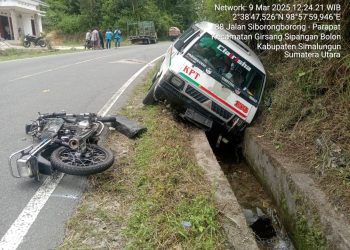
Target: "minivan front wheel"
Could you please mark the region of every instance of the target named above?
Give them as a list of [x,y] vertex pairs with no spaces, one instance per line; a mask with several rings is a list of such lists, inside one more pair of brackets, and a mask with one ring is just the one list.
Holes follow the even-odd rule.
[[146,105],[151,105],[155,103],[157,101],[154,98],[154,92],[156,84],[157,83],[153,82],[149,90],[148,91],[148,92],[143,100],[143,104]]
[[160,75],[162,75],[158,72],[156,72],[153,77],[152,80],[152,84],[149,89],[148,92],[143,100],[143,104],[146,105],[150,105],[154,104],[157,100],[153,97],[158,95],[157,94],[156,84],[158,81]]

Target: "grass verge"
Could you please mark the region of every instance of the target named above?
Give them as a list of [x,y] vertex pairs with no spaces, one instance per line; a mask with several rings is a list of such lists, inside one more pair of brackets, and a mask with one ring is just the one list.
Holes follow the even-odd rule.
[[350,196],[348,191],[350,184],[350,89],[349,79],[350,65],[350,56],[346,53],[349,51],[343,51],[343,59],[312,59],[306,61],[296,60],[277,59],[278,55],[268,55],[263,58],[264,65],[267,65],[268,79],[268,93],[272,98],[272,106],[264,109],[258,125],[263,129],[269,140],[273,141],[276,149],[301,162],[307,172],[311,174],[320,186],[328,195],[333,205],[346,214],[350,212]]
[[180,122],[175,122],[172,114],[165,110],[162,105],[144,107],[141,103],[143,97],[148,88],[153,72],[150,72],[142,85],[137,87],[133,96],[121,112],[130,118],[141,122],[147,127],[148,131],[136,140],[130,140],[117,133],[111,134],[107,140],[117,157],[117,161],[111,169],[102,173],[89,178],[90,185],[75,213],[67,223],[66,232],[66,237],[60,249],[74,248],[149,249],[222,249],[224,238],[217,220],[213,196],[202,171],[195,161],[189,140],[191,128]]
[[48,55],[57,54],[68,53],[73,52],[77,52],[77,50],[59,50],[39,49],[8,49],[4,50],[0,50],[0,61],[5,61],[19,59],[36,57]]
[[[65,34],[57,31],[53,31],[49,33],[48,33],[46,37],[56,46],[83,46],[85,42],[85,32],[81,32],[72,34]],[[122,37],[121,44],[122,48],[124,46],[131,45],[130,41],[126,37]],[[112,47],[114,47],[114,40],[112,40]],[[105,31],[103,31],[103,38],[105,35]]]

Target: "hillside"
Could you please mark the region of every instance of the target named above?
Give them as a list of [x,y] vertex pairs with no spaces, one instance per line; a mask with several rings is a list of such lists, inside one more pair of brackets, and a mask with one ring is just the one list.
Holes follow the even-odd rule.
[[[316,22],[308,20],[278,21],[278,16],[283,10],[276,12],[277,20],[261,21],[257,23],[261,25],[286,24],[293,25],[305,25],[310,28],[305,31],[296,30],[292,35],[296,35],[299,39],[290,44],[306,43],[313,44],[317,43],[321,46],[338,46],[339,58],[308,57],[304,58],[287,58],[285,50],[274,51],[256,49],[259,41],[255,40],[245,42],[255,49],[267,71],[267,82],[264,97],[260,106],[260,115],[254,125],[260,128],[263,136],[274,144],[277,151],[305,164],[305,171],[310,172],[331,198],[334,205],[344,212],[350,212],[350,197],[348,190],[350,183],[350,73],[349,37],[350,23],[349,18],[350,14],[349,1],[338,1],[340,5],[338,12],[324,11],[333,2],[328,0],[312,1],[295,0],[288,3],[291,10],[285,11],[286,15],[296,13],[294,6],[304,8],[302,13],[310,13],[322,17],[339,14],[340,21],[328,20],[321,22]],[[207,1],[202,10],[202,15],[213,21],[222,23],[226,26],[233,22],[231,17],[238,12],[217,11],[213,8],[214,4],[224,6],[236,6],[254,4],[261,1]],[[286,31],[258,31],[264,36],[285,37]],[[282,45],[287,41],[283,40],[263,41],[262,44]],[[235,24],[244,25],[253,20],[237,20]],[[331,39],[320,41],[323,34],[332,35]],[[271,6],[279,1],[268,0],[263,3]],[[336,31],[322,31],[332,26],[334,28],[341,27]],[[237,33],[250,34],[257,32],[244,30]],[[320,52],[325,54],[334,52],[330,49]],[[324,8],[322,12],[317,12],[315,7]],[[314,37],[319,38],[316,42],[310,41]],[[258,11],[258,13],[275,13],[272,11],[268,12]],[[314,9],[309,11],[311,5]],[[318,28],[310,30],[314,26]]]

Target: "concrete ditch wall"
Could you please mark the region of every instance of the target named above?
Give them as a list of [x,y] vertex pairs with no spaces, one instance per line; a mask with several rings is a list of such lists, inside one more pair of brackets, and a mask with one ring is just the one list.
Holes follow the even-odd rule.
[[291,235],[295,245],[299,249],[350,249],[350,223],[346,221],[344,216],[335,209],[327,200],[325,193],[320,190],[310,176],[301,168],[289,158],[283,157],[277,153],[274,147],[270,144],[259,138],[257,130],[252,127],[246,130],[243,146],[243,153],[249,165],[265,187],[271,194],[280,210],[280,216]]
[[198,129],[194,131],[192,138],[192,145],[198,165],[203,169],[213,189],[214,195],[219,213],[219,219],[227,238],[229,245],[229,249],[250,250],[259,249],[255,240],[255,238],[252,232],[248,226],[239,204],[226,177],[223,172],[211,148],[204,132]]

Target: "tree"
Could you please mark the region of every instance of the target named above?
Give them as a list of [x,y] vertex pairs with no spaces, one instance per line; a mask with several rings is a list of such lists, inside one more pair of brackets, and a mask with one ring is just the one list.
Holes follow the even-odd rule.
[[99,27],[104,30],[110,27],[117,27],[126,30],[127,22],[148,21],[154,21],[159,36],[166,36],[170,26],[176,26],[181,29],[185,29],[197,19],[198,8],[195,0],[106,0],[102,1],[98,0],[47,0],[49,7],[43,21],[46,30],[59,30],[68,33],[83,31],[89,28],[95,27]]

